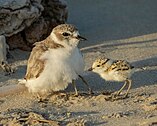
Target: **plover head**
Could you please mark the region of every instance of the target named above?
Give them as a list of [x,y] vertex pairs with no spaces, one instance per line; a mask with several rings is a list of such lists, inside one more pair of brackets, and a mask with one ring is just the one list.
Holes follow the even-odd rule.
[[107,58],[103,57],[101,58],[99,58],[94,61],[91,68],[87,69],[90,71],[91,71],[101,74],[102,73],[109,68],[111,64],[111,60]]
[[60,44],[66,46],[66,45],[74,47],[77,46],[80,40],[85,40],[87,39],[79,35],[78,29],[73,25],[69,24],[63,24],[56,26],[52,31],[51,36],[55,42]]

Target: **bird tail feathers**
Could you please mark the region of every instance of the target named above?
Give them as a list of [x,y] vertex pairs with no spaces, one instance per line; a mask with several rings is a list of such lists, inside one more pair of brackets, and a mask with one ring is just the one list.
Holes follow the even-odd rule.
[[27,80],[26,82],[26,79],[18,79],[18,84],[26,84]]

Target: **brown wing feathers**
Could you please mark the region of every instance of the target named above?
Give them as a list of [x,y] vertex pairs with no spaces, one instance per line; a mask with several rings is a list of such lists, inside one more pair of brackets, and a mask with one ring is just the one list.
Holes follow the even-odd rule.
[[25,74],[25,79],[27,80],[31,78],[35,78],[39,77],[41,73],[44,69],[44,67],[45,61],[40,59],[40,56],[46,51],[50,48],[56,49],[57,48],[63,48],[63,46],[59,44],[53,42],[50,37],[46,37],[48,38],[43,41],[39,42],[38,42],[34,44],[35,46],[32,51],[30,56],[28,60],[27,69],[26,76]]
[[37,47],[34,47],[31,53],[30,57],[28,61],[27,70],[27,74],[26,72],[25,79],[27,80],[31,78],[35,78],[33,77],[37,78],[43,70],[44,68],[44,61],[40,60],[39,58],[44,51],[43,48],[39,48],[39,46],[35,46]]

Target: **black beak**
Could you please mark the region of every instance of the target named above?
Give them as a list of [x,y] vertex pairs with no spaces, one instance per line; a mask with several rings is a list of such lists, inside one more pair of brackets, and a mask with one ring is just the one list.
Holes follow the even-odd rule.
[[87,40],[87,39],[79,35],[76,37],[78,40]]
[[94,69],[92,67],[88,69],[88,71],[92,71]]

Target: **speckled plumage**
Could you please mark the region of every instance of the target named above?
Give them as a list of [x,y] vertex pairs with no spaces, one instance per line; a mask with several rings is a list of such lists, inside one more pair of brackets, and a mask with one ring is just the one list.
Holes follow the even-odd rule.
[[48,49],[52,48],[51,49],[63,48],[63,46],[54,42],[53,41],[50,37],[47,37],[44,41],[38,42],[34,44],[35,46],[32,51],[30,56],[28,60],[27,69],[26,76],[25,74],[25,79],[28,80],[32,78],[38,78],[41,73],[44,69],[44,67],[45,61],[38,58],[45,52],[49,50]]
[[119,90],[117,94],[119,95],[120,94],[122,90],[126,85],[127,84],[129,85],[126,95],[127,95],[130,89],[131,85],[131,79],[130,79],[132,74],[134,73],[134,67],[128,62],[124,60],[114,60],[103,57],[96,59],[93,64],[91,69],[90,70],[94,71],[92,72],[98,73],[101,77],[107,81],[114,81],[121,82],[125,81],[125,83],[123,87]]

